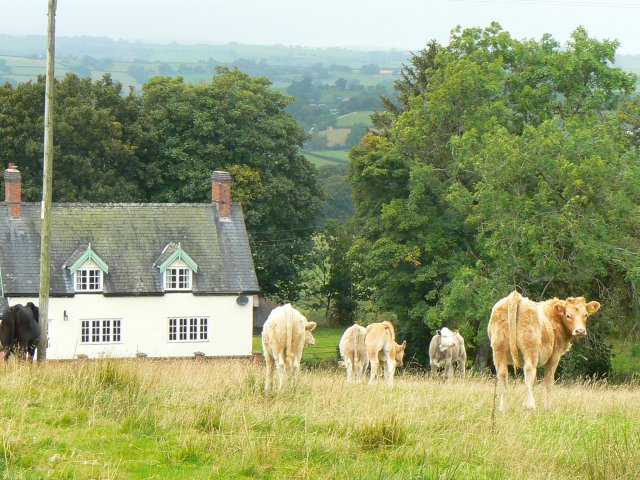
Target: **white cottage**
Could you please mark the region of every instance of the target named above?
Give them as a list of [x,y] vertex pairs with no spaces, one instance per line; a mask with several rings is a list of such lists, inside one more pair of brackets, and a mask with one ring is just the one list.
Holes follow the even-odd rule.
[[[252,350],[253,295],[259,292],[241,206],[230,201],[230,173],[216,171],[212,177],[212,202],[208,204],[110,204],[53,203],[52,210],[51,286],[48,321],[49,343],[47,359],[71,359],[86,355],[90,358],[107,357],[134,357],[138,354],[154,357],[190,357],[202,353],[207,356],[249,356]],[[40,242],[40,203],[21,202],[21,176],[15,165],[11,164],[5,172],[5,202],[0,208],[0,310],[17,303],[38,302]]]

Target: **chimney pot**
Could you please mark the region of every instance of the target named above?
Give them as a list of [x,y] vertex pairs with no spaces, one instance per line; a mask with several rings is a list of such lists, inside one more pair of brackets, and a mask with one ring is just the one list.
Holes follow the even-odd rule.
[[212,175],[212,202],[217,205],[219,215],[221,219],[231,219],[231,175],[225,171],[214,171]]
[[21,174],[15,163],[10,163],[4,173],[5,189],[5,202],[8,208],[9,217],[16,218],[21,217],[22,211],[21,186]]

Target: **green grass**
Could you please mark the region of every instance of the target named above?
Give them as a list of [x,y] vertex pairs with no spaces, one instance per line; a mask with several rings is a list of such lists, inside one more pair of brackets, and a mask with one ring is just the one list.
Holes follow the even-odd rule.
[[360,123],[364,124],[368,126],[372,126],[370,117],[373,112],[371,111],[363,111],[361,112],[356,112],[345,115],[338,118],[337,123],[337,127],[350,127],[356,124]]
[[640,377],[640,344],[637,340],[614,338],[608,338],[606,342],[612,344],[612,365],[615,376],[623,378],[634,376]]
[[345,164],[349,162],[349,153],[345,150],[304,150],[302,152],[309,161],[317,167],[326,165]]
[[244,360],[161,360],[138,359],[62,362],[31,367],[13,362],[0,368],[2,429],[0,433],[0,476],[9,479],[135,479],[158,478],[187,479],[235,478],[376,479],[555,479],[634,479],[640,477],[640,391],[637,387],[567,384],[555,388],[553,409],[524,412],[521,407],[524,390],[520,383],[511,382],[507,413],[492,416],[494,379],[479,377],[449,384],[400,371],[393,389],[380,382],[374,385],[344,384],[343,370],[304,370],[280,392],[263,392],[264,367]]

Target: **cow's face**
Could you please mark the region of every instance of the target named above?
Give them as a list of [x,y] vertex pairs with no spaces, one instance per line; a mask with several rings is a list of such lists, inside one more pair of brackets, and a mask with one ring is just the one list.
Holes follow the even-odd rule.
[[443,352],[451,348],[455,345],[455,341],[453,332],[449,329],[445,327],[439,331],[440,333],[440,345],[439,349]]
[[587,303],[584,297],[568,297],[565,301],[561,301],[554,305],[555,310],[562,316],[564,325],[573,337],[581,337],[587,335],[586,323],[589,316],[599,310],[600,306],[598,302],[594,301]]
[[312,333],[316,326],[316,322],[307,322],[305,326],[305,346],[308,345],[314,345],[315,343],[315,339]]
[[406,339],[401,345],[396,344],[395,355],[395,360],[397,365],[403,365],[403,361],[405,353],[407,341],[406,343]]

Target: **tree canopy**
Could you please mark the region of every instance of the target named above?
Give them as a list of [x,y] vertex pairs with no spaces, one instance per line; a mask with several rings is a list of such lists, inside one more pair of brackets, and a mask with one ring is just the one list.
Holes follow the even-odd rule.
[[[495,22],[485,29],[455,29],[447,46],[431,42],[426,49],[413,56],[396,85],[398,103],[385,100],[386,110],[374,118],[375,128],[353,150],[350,174],[360,235],[350,253],[360,282],[370,289],[377,304],[397,314],[402,332],[419,361],[425,363],[428,336],[442,324],[461,329],[480,366],[484,365],[488,354],[486,327],[492,305],[515,288],[533,300],[582,295],[602,301],[604,309],[590,322],[596,338],[612,321],[638,314],[640,168],[636,135],[637,103],[630,97],[635,88],[635,77],[612,66],[618,42],[592,39],[582,27],[575,30],[564,49],[547,34],[539,40],[515,40]],[[594,342],[585,342],[581,347],[586,352]]]
[[[302,127],[284,110],[292,99],[271,90],[266,78],[253,78],[237,70],[221,68],[209,83],[189,84],[181,78],[153,77],[144,85],[142,93],[123,94],[121,85],[107,75],[96,81],[69,74],[56,85],[56,107],[54,201],[127,202],[202,202],[210,199],[212,170],[228,170],[232,175],[232,200],[242,202],[261,289],[285,299],[294,300],[300,292],[300,271],[313,244],[311,239],[320,205],[321,192],[318,186],[315,169],[298,151],[305,137]],[[23,199],[33,201],[40,200],[42,172],[44,77],[36,82],[0,86],[0,161],[17,163],[23,173]]]

